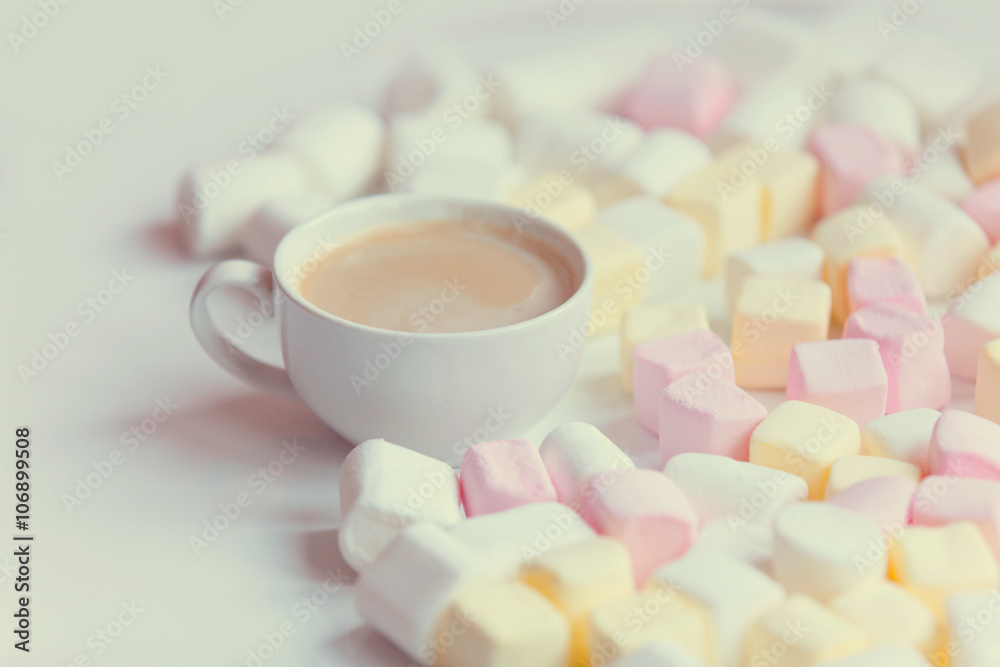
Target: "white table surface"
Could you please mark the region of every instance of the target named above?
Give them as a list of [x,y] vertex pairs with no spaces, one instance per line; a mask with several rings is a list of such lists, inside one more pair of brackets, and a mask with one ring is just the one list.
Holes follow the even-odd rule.
[[[217,368],[198,346],[186,322],[191,289],[210,262],[187,260],[179,250],[171,219],[177,178],[185,165],[233,150],[246,134],[261,127],[275,106],[298,110],[315,101],[349,98],[371,100],[409,48],[439,29],[482,49],[545,45],[554,39],[543,14],[559,2],[478,2],[402,0],[405,10],[354,63],[346,63],[337,46],[384,1],[245,0],[220,21],[210,0],[138,3],[125,0],[78,0],[67,5],[16,54],[7,42],[0,51],[0,279],[3,370],[0,381],[0,568],[0,665],[245,665],[266,634],[289,622],[295,633],[264,665],[405,665],[405,658],[362,624],[351,603],[350,574],[336,548],[338,468],[350,447],[299,404],[256,392]],[[576,385],[548,418],[528,435],[537,438],[562,420],[590,420],[644,463],[656,463],[655,440],[636,425],[630,403],[617,386],[617,339],[613,334],[588,344]],[[32,654],[13,651],[9,629],[14,606],[11,535],[14,427],[31,427],[33,487]],[[61,183],[50,165],[108,112],[112,101],[140,81],[147,66],[160,66],[168,77]],[[918,19],[953,35],[996,34],[998,7],[985,2],[927,3]],[[249,493],[253,503],[207,548],[196,555],[188,539],[240,493]],[[17,371],[56,333],[75,321],[81,330],[39,375],[24,382]],[[607,25],[609,1],[589,0],[558,32],[558,38],[578,36]],[[67,510],[64,498],[117,449],[122,463],[79,505]],[[92,322],[77,305],[99,294],[117,269],[135,277]],[[179,407],[133,452],[122,435],[152,416],[158,399]],[[290,439],[306,450],[269,484],[260,485],[250,476],[273,460]],[[34,0],[8,0],[0,11],[0,28],[18,30],[23,16],[39,10]],[[721,288],[715,283],[681,296],[705,299],[722,334]],[[110,645],[98,632],[115,631],[122,605],[134,603],[142,612]],[[963,39],[963,45],[989,58],[992,41]],[[329,596],[319,593],[331,571],[345,583]],[[970,408],[971,387],[958,384],[956,405]],[[261,331],[251,343],[263,350],[273,343],[273,332]],[[323,602],[307,613],[300,599],[314,594]],[[622,21],[645,15],[632,2]],[[669,9],[693,17],[686,2]],[[768,394],[769,408],[781,399]]]

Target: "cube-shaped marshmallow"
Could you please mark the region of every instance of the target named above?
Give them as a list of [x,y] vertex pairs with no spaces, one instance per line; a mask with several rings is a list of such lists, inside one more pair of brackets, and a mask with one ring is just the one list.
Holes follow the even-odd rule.
[[542,441],[539,451],[557,493],[559,501],[583,516],[586,510],[586,499],[581,495],[591,486],[590,481],[596,476],[610,483],[622,472],[635,469],[635,464],[622,450],[593,425],[581,422],[568,422],[553,428]]
[[967,122],[966,129],[968,142],[965,148],[965,155],[966,165],[971,176],[978,183],[982,183],[992,178],[1000,176],[1000,99],[974,114]]
[[903,169],[903,158],[899,149],[890,141],[869,127],[853,123],[832,123],[821,126],[812,133],[809,142],[810,151],[819,159],[822,166],[822,191],[821,210],[823,215],[829,215],[851,205],[872,179],[885,174],[900,174]]
[[921,480],[921,469],[913,464],[886,458],[858,455],[842,457],[833,462],[824,495],[825,499],[830,499],[852,486],[868,479],[887,476],[898,477],[915,484]]
[[588,226],[592,221],[597,212],[597,203],[595,195],[586,185],[574,180],[571,172],[565,170],[541,175],[517,186],[508,194],[507,203],[524,209],[530,213],[550,220],[570,231],[578,231]]
[[913,102],[898,88],[886,82],[873,79],[859,78],[843,86],[832,99],[829,120],[840,123],[853,123],[867,126],[889,139],[906,155],[912,155],[919,150],[921,140],[919,115]]
[[977,526],[995,554],[1000,558],[1000,481],[932,475],[922,481],[913,498],[912,511],[912,521],[914,525],[937,526],[963,521],[970,521]]
[[853,511],[869,519],[880,528],[883,534],[897,536],[911,521],[911,504],[918,487],[914,481],[897,476],[879,476],[862,480],[850,485],[831,497],[828,502]]
[[735,308],[745,280],[752,275],[768,275],[781,277],[820,280],[823,276],[824,254],[823,249],[815,243],[803,238],[794,237],[770,242],[735,253],[726,260],[725,271],[727,304],[730,312]]
[[847,291],[849,312],[871,305],[891,305],[923,316],[927,314],[927,302],[918,278],[905,262],[897,258],[885,258],[859,257],[850,263],[847,276]]
[[640,304],[643,297],[643,284],[637,280],[644,267],[645,256],[640,248],[612,229],[602,226],[593,225],[578,232],[577,239],[590,256],[594,269],[594,294],[591,306],[589,331],[594,335],[619,327],[624,309]]
[[944,411],[935,426],[928,451],[928,469],[931,474],[985,479],[1000,480],[1000,425],[985,418],[960,410],[950,409]]
[[1000,338],[983,346],[980,352],[976,378],[975,395],[975,413],[990,420],[1000,424]]
[[868,456],[878,456],[907,462],[919,467],[925,475],[927,471],[927,455],[934,427],[940,416],[939,411],[928,408],[918,408],[893,413],[870,422],[861,430],[861,454]]
[[[591,643],[591,653],[588,665],[610,664],[613,659],[626,657],[653,642],[668,641],[683,652],[698,660],[709,661],[712,654],[711,622],[704,610],[663,588],[653,588],[605,602],[592,612],[590,629]],[[637,613],[643,613],[642,621],[638,621]]]
[[697,330],[709,330],[709,323],[705,306],[699,302],[689,304],[664,304],[629,308],[624,314],[621,329],[621,377],[623,385],[628,394],[632,394],[633,358],[634,347],[638,344],[660,339],[677,334]]
[[[938,629],[938,620],[933,611],[920,599],[896,583],[880,580],[844,592],[832,599],[829,604],[833,610],[863,630],[869,637],[873,646],[884,646],[891,645],[912,647],[928,652],[936,648],[939,642]],[[884,663],[891,666],[897,663]]]
[[556,492],[537,449],[529,439],[515,439],[484,442],[472,445],[466,452],[461,463],[460,480],[463,505],[467,516],[471,517],[506,510],[526,504],[542,502],[553,502],[557,500]]
[[1000,661],[1000,623],[995,622],[1000,605],[1000,592],[994,589],[954,594],[948,597],[945,603],[945,620],[944,624],[949,644],[945,647],[946,651],[934,656],[936,664],[945,664],[944,660],[951,656],[950,667],[991,667]]
[[969,380],[975,380],[980,353],[985,345],[1000,336],[1000,273],[994,273],[972,285],[952,303],[946,316],[943,318],[945,354],[951,374]]
[[663,128],[649,133],[639,147],[624,160],[618,171],[619,178],[625,181],[618,186],[622,193],[646,194],[665,199],[686,179],[712,163],[712,153],[703,141],[682,130]]
[[863,631],[814,600],[804,595],[792,595],[758,619],[748,634],[745,645],[744,665],[766,664],[772,667],[802,667],[831,661],[861,652],[871,644]]
[[792,350],[786,394],[788,399],[799,400],[823,406],[855,420],[860,427],[884,415],[888,388],[888,378],[880,356],[878,344],[874,341],[865,339],[839,339],[798,344]]

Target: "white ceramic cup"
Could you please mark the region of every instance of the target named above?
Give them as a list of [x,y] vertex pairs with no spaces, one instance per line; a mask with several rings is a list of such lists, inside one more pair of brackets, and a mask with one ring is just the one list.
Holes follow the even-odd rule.
[[[407,194],[386,194],[351,201],[292,229],[277,246],[272,269],[244,260],[225,260],[211,267],[196,286],[189,311],[192,328],[203,348],[219,365],[255,387],[303,401],[326,423],[354,445],[377,436],[455,464],[472,441],[516,436],[539,421],[567,391],[576,373],[593,290],[593,269],[585,252],[569,233],[548,221],[514,208],[493,203]],[[524,233],[544,241],[566,261],[578,280],[577,289],[565,303],[533,319],[494,329],[455,333],[404,333],[361,325],[325,312],[302,298],[297,286],[342,239],[384,226],[446,219],[475,220]],[[273,309],[279,324],[284,367],[274,366],[250,356],[228,341],[209,316],[207,297],[221,287],[242,288]],[[446,304],[413,304],[432,312]]]

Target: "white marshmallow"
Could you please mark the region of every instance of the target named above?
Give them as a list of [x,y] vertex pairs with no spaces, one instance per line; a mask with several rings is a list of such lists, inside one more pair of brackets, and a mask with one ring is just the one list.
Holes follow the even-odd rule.
[[730,255],[725,266],[726,292],[729,311],[734,310],[745,280],[751,275],[769,275],[789,278],[822,279],[822,272],[825,255],[822,248],[817,244],[807,239],[795,237],[771,242],[752,247]]
[[732,459],[727,456],[689,452],[673,456],[666,464],[664,472],[685,494],[698,515],[700,525],[716,519],[723,519],[733,528],[749,523],[765,527],[770,526],[776,514],[787,505],[808,498],[808,486],[805,480],[796,475],[772,468]]
[[353,104],[338,104],[315,109],[307,113],[278,139],[277,144],[299,156],[307,167],[312,190],[339,201],[360,195],[368,188],[381,164],[385,131],[382,120],[376,113],[364,106]]
[[559,501],[571,507],[580,515],[583,508],[581,494],[585,482],[593,475],[603,473],[614,475],[636,468],[634,462],[616,445],[594,426],[581,422],[569,422],[556,427],[546,435],[538,449],[556,490]]
[[462,520],[459,491],[458,477],[449,464],[380,439],[362,442],[348,454],[340,470],[339,483],[341,522],[338,539],[340,550],[346,562],[357,571],[362,572],[396,536],[407,525],[417,522],[429,522],[448,526]]
[[789,505],[775,518],[774,569],[775,578],[788,589],[789,593],[803,593],[823,601],[861,584],[885,579],[888,567],[888,553],[878,546],[882,533],[872,521],[848,509],[822,502],[807,502]]
[[532,503],[507,510],[478,516],[459,522],[450,528],[451,535],[481,554],[491,567],[506,577],[515,577],[522,565],[531,563],[540,555],[554,549],[570,545],[596,536],[595,531],[574,512],[562,503]]
[[493,202],[504,203],[509,199],[510,195],[526,178],[522,169],[514,165],[459,161],[439,161],[425,166],[404,184],[403,191],[428,195],[488,200]]
[[952,302],[944,323],[945,346],[944,350],[951,374],[974,382],[977,376],[979,356],[984,346],[991,341],[1000,337],[1000,272],[994,272],[966,289]]
[[862,429],[860,453],[867,456],[880,456],[910,463],[919,467],[923,473],[927,474],[927,455],[933,431],[941,412],[927,408],[919,408],[894,413],[872,420]]
[[708,663],[702,661],[668,640],[659,640],[647,644],[640,649],[617,660],[613,663],[615,667],[708,667]]
[[687,554],[691,555],[703,553],[721,553],[747,564],[770,576],[772,572],[773,544],[773,532],[770,527],[751,523],[734,524],[722,517],[702,524],[698,538]]
[[602,174],[613,171],[641,145],[644,135],[643,130],[635,123],[622,117],[593,111],[569,111],[537,114],[525,117],[517,124],[515,135],[517,161],[536,173],[569,170],[583,182],[593,182]]
[[507,128],[490,119],[470,118],[455,126],[440,118],[427,115],[407,114],[390,119],[386,181],[390,190],[400,190],[402,183],[431,166],[454,162],[497,164],[509,164],[513,159],[513,142]]
[[703,552],[685,556],[662,567],[653,574],[650,585],[661,585],[705,610],[710,619],[714,646],[713,654],[714,664],[722,667],[740,667],[742,663],[742,646],[745,636],[756,619],[785,598],[783,587],[755,568],[736,559],[719,553]]
[[[803,123],[794,114],[798,108],[815,98],[812,92],[801,86],[778,83],[751,90],[737,104],[710,140],[712,146],[721,150],[746,139],[761,144],[774,139],[782,148],[801,148],[811,128],[820,115],[815,113]],[[790,114],[794,124],[789,120]]]
[[884,214],[896,225],[903,242],[904,257],[917,275],[928,299],[939,299],[947,296],[971,275],[979,258],[989,249],[989,242],[983,229],[962,209],[940,196],[898,177],[886,176],[873,180],[858,197],[858,203],[867,205],[878,204],[885,208]]
[[951,149],[943,153],[938,152],[938,156],[935,160],[920,162],[924,169],[913,172],[911,179],[926,189],[952,202],[959,202],[976,189],[955,149]]
[[956,593],[949,596],[945,602],[945,618],[949,641],[954,643],[958,650],[953,652],[950,667],[984,667],[1000,664],[1000,591],[990,590]]
[[871,79],[861,79],[846,83],[830,101],[829,120],[836,122],[861,124],[866,125],[897,144],[905,153],[910,154],[917,152],[920,146],[920,121],[916,108],[911,100],[901,91],[893,85],[883,81]]
[[[709,165],[712,160],[712,155],[706,144],[695,136],[678,129],[659,129],[650,133],[634,151],[624,161],[618,170],[618,176],[625,180],[639,192],[661,198],[668,196],[679,184],[698,171]],[[622,184],[618,186],[627,189],[628,185]]]
[[299,224],[313,218],[331,207],[334,203],[327,198],[311,193],[304,193],[298,196],[282,198],[269,202],[256,211],[245,227],[240,230],[240,243],[244,254],[248,259],[266,265],[271,265],[277,245],[288,231]]
[[601,210],[594,221],[598,224],[614,230],[641,250],[645,256],[645,265],[649,273],[649,279],[643,284],[644,298],[674,292],[681,288],[698,282],[703,273],[706,241],[704,228],[693,219],[652,196],[640,196],[622,200]]
[[892,646],[887,646],[873,649],[857,655],[834,662],[824,663],[824,667],[930,667],[930,664],[922,653],[915,648]]
[[270,151],[258,155],[248,163],[234,160],[216,162],[198,166],[186,172],[180,183],[177,200],[182,236],[190,253],[196,256],[205,256],[229,250],[237,245],[239,232],[258,208],[269,201],[303,194],[307,187],[307,176],[302,162],[290,153],[283,151]]
[[970,98],[978,87],[982,79],[982,72],[976,63],[966,58],[929,34],[911,34],[911,44],[884,57],[874,66],[874,74],[898,86],[915,104],[926,126],[938,126],[945,122],[949,114]]
[[462,115],[454,109],[455,118],[462,118],[468,115],[479,117],[488,115],[492,106],[492,90],[486,86],[468,60],[454,45],[447,42],[432,40],[409,56],[404,67],[388,85],[383,98],[383,109],[387,116],[415,113],[442,117],[458,104]]
[[355,591],[355,601],[359,613],[368,623],[410,657],[423,665],[432,664],[434,634],[442,615],[460,587],[471,580],[494,575],[478,553],[461,543],[441,527],[431,523],[419,523],[410,526],[397,537],[359,578]]

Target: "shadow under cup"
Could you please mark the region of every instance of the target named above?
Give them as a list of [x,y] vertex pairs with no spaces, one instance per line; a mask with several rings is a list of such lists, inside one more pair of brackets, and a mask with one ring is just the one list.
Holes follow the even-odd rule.
[[[386,194],[352,201],[290,231],[279,244],[274,259],[275,288],[283,294],[276,300],[285,366],[297,394],[319,417],[354,445],[371,438],[382,438],[457,465],[469,444],[519,435],[542,419],[569,389],[578,367],[593,288],[593,269],[585,252],[569,233],[550,222],[516,208],[485,202],[402,194]],[[533,236],[557,254],[574,275],[575,292],[561,305],[534,318],[499,328],[453,333],[409,333],[376,328],[343,319],[317,308],[299,293],[299,285],[343,239],[385,227],[442,220],[471,220]]]

